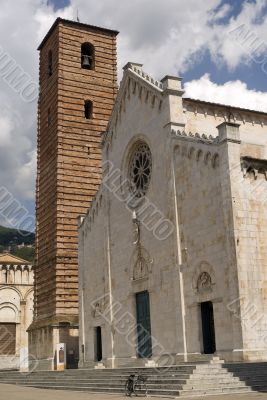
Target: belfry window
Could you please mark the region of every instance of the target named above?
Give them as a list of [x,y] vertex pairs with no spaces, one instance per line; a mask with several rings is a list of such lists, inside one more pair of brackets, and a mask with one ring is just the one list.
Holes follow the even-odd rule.
[[84,69],[93,70],[94,68],[95,63],[94,56],[95,52],[94,47],[91,43],[83,43],[81,46],[81,67]]
[[48,75],[49,77],[52,76],[53,72],[53,57],[51,49],[48,54]]
[[91,100],[86,100],[84,104],[84,115],[86,119],[92,119],[93,115],[93,104]]

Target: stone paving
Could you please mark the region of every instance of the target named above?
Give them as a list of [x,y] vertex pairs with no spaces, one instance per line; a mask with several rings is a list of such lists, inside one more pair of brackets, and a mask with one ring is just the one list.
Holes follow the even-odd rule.
[[[0,384],[0,400],[60,400],[88,400],[92,399],[97,400],[125,400],[126,396],[102,394],[85,393],[65,391],[43,390],[44,389],[27,388],[19,386],[13,385]],[[249,393],[247,394],[240,394],[213,396],[206,396],[206,400],[259,400],[257,399],[267,400],[267,393]],[[203,399],[205,398],[202,396],[192,398],[186,397],[184,399],[190,400]],[[157,397],[158,400],[162,398]]]

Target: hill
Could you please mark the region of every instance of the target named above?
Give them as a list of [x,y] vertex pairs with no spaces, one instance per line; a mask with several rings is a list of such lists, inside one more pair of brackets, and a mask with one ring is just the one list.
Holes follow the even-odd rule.
[[15,229],[0,226],[0,253],[7,251],[14,255],[24,259],[28,261],[33,262],[35,249],[34,248],[35,238],[35,234],[31,232],[23,231],[19,231]]

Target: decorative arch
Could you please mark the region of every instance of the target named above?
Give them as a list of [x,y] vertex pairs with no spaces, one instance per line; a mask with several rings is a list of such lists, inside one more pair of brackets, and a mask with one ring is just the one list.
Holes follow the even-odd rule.
[[95,48],[93,44],[88,42],[86,42],[81,45],[81,68],[89,70],[94,70],[95,68]]
[[219,165],[219,154],[217,153],[215,153],[212,158],[212,162],[211,160],[212,166],[213,168],[217,168]]
[[200,161],[201,158],[203,154],[203,151],[200,149],[199,149],[196,154],[196,161]]
[[204,163],[207,165],[208,165],[211,159],[211,153],[208,151],[205,155],[204,159]]
[[194,147],[190,147],[189,151],[188,152],[188,158],[190,159],[194,156],[195,150],[195,148]]
[[8,285],[8,286],[5,285],[0,287],[0,291],[3,290],[12,290],[16,292],[19,296],[20,302],[23,299],[22,294],[16,287]]
[[24,300],[27,300],[30,295],[34,293],[34,289],[32,288],[31,288],[25,293],[24,298]]
[[19,323],[19,310],[16,305],[10,302],[5,302],[0,304],[0,321],[6,323]]

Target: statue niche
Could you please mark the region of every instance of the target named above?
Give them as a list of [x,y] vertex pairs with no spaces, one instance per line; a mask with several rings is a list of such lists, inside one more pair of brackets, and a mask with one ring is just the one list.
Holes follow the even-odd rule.
[[201,292],[213,289],[212,288],[212,281],[211,277],[208,272],[204,271],[203,273],[202,271],[198,278],[197,283],[197,291],[200,292]]

